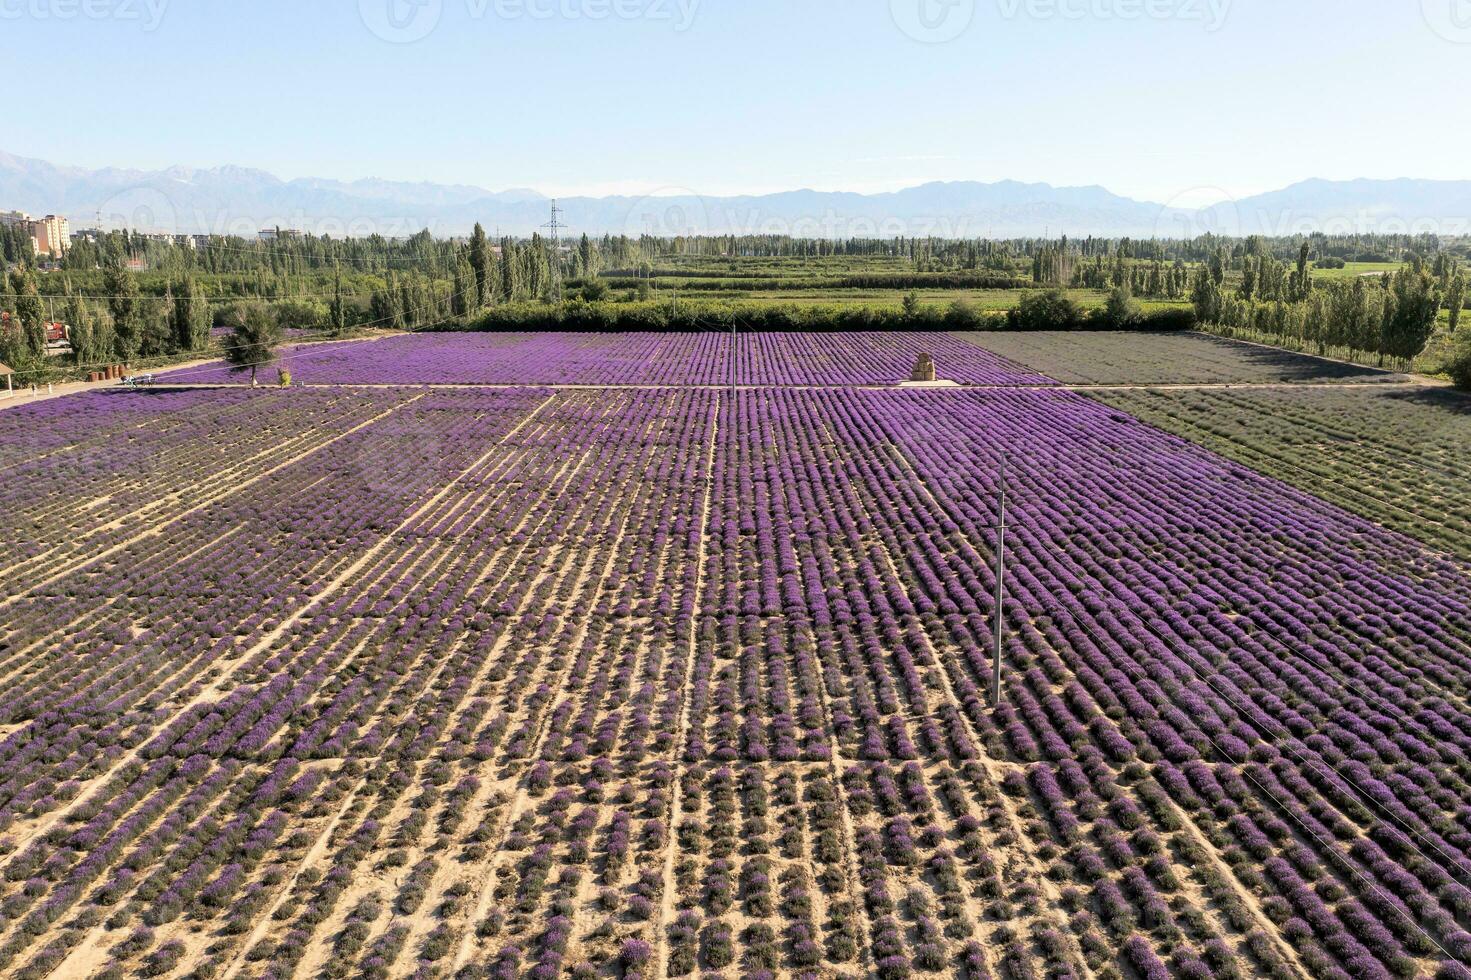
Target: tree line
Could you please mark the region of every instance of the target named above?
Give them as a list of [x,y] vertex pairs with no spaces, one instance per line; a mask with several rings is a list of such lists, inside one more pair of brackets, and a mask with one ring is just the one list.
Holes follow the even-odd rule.
[[1217,260],[1199,266],[1192,281],[1191,301],[1201,322],[1288,340],[1322,353],[1332,348],[1346,348],[1407,361],[1420,355],[1437,329],[1440,312],[1445,311],[1450,334],[1458,330],[1467,291],[1467,275],[1456,259],[1443,255],[1430,262],[1416,255],[1397,272],[1349,280],[1314,281],[1304,254],[1293,268],[1285,267],[1268,255],[1249,259],[1240,284],[1233,290],[1227,285],[1224,262]]

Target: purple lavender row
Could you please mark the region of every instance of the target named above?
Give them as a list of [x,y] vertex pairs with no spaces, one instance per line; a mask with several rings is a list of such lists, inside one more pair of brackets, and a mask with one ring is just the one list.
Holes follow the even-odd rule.
[[[1215,809],[1241,847],[1261,857],[1279,853],[1291,859],[1245,879],[1266,889],[1309,925],[1291,930],[1311,965],[1326,975],[1391,975],[1446,949],[1459,961],[1471,956],[1471,938],[1461,925],[1471,894],[1471,796],[1442,740],[1465,740],[1471,721],[1460,697],[1471,656],[1471,579],[1463,567],[1314,500],[1063,392],[948,396],[947,402],[860,396],[870,417],[915,460],[918,474],[944,505],[930,517],[981,543],[993,518],[991,472],[1002,448],[1014,453],[1017,518],[1010,653],[1023,662],[1060,655],[1056,669],[1082,683],[1058,703],[1045,677],[1013,678],[999,719],[1012,753],[1061,765],[1078,757],[1077,739],[1100,722],[1099,707],[1122,704],[1128,724],[1098,743],[1115,764],[1144,762],[1184,808],[1197,814],[1205,804],[1179,773],[1203,760],[1228,789]],[[1341,886],[1326,903],[1300,887],[1296,874],[1333,874]],[[915,581],[930,602],[963,597],[932,572]],[[1328,847],[1349,832],[1358,842],[1347,858]],[[1284,831],[1307,839],[1301,854],[1282,846]],[[1226,806],[1225,796],[1255,801],[1256,811]],[[985,565],[974,565],[978,585],[990,584]]]
[[[456,384],[725,385],[731,381],[732,336],[722,333],[649,333],[591,334],[561,333],[459,333],[401,336],[375,341],[317,347],[283,348],[283,363],[301,383],[412,384]],[[1054,382],[980,348],[939,332],[761,333],[737,336],[735,381],[745,385],[891,385],[908,379],[921,352],[934,355],[942,377],[962,383],[993,385],[1046,385]],[[245,378],[220,366],[164,374],[162,378],[201,383],[239,383]]]

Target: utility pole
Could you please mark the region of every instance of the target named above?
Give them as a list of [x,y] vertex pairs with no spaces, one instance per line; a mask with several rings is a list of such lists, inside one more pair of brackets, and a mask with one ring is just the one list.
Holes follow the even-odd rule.
[[996,587],[994,615],[993,673],[992,680],[992,707],[999,707],[1002,699],[1002,659],[1004,620],[1003,616],[1005,551],[1007,489],[1006,482],[1006,467],[1007,455],[1003,452],[1001,459],[998,492],[999,507],[998,511],[997,540],[995,575]]
[[553,280],[553,299],[559,304],[562,300],[562,288],[560,244],[560,233],[567,227],[561,223],[560,219],[563,212],[558,206],[555,198],[551,203],[551,220],[542,227],[548,230],[551,246],[551,269]]

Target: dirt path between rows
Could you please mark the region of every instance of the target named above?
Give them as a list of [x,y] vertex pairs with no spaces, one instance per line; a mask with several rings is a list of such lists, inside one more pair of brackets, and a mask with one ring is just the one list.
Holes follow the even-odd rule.
[[[717,399],[712,409],[709,441],[705,461],[705,488],[701,511],[699,544],[695,554],[696,568],[693,590],[696,614],[690,617],[687,658],[684,678],[680,691],[680,705],[673,742],[674,771],[678,774],[688,735],[690,694],[696,662],[699,632],[701,593],[703,587],[707,552],[708,528],[714,485],[714,464],[720,429],[719,423],[721,399]],[[667,976],[668,943],[666,939],[667,927],[674,917],[676,885],[675,872],[676,843],[683,816],[682,803],[684,780],[676,775],[673,786],[662,871],[662,883],[659,913],[655,920],[654,945],[657,955],[654,977]]]
[[191,515],[210,507],[217,502],[244,490],[389,416],[426,396],[426,392],[394,406],[285,461],[273,466],[242,482],[235,483],[162,522],[152,526],[132,537],[111,546],[75,566],[63,570],[29,586],[26,590],[0,599],[0,610],[6,609],[25,596],[48,587],[82,569],[105,560],[139,542],[160,535],[164,530]]
[[[1008,391],[1146,391],[1251,389],[1256,390],[1296,390],[1317,388],[1379,390],[1434,388],[1452,391],[1451,383],[1428,377],[1403,375],[1404,381],[1254,381],[1109,384],[1045,383],[986,384],[966,383],[930,386],[912,385],[906,382],[745,384],[735,386],[738,391],[788,390],[792,391],[845,390],[909,392]],[[540,389],[560,391],[646,390],[701,391],[730,391],[731,385],[686,383],[576,383],[554,382],[298,382],[292,387],[307,389],[480,389],[501,390]],[[207,383],[156,383],[151,390],[238,389],[242,385],[218,382]]]
[[[1169,804],[1181,821],[1183,831],[1190,840],[1201,848],[1215,870],[1250,912],[1258,927],[1281,956],[1303,977],[1311,976],[1297,955],[1295,948],[1289,943],[1262,907],[1260,900],[1243,886],[1216,847],[1210,843],[1194,820],[1171,798]],[[936,514],[950,515],[949,510],[942,505],[919,474],[916,466],[897,445],[890,444],[892,458],[897,460],[904,469],[913,485],[930,503]],[[963,711],[960,717],[980,750],[989,775],[999,784],[995,764],[984,751],[984,742],[974,729],[968,716]],[[941,679],[947,695],[953,703],[959,703],[954,697],[948,676],[950,657],[938,658],[942,666]],[[1005,802],[1021,840],[1027,839],[1010,804]],[[1044,887],[1050,900],[1057,901],[1059,896],[1043,874]],[[1002,801],[1006,801],[1006,794],[1000,794]],[[931,639],[926,631],[927,643]]]

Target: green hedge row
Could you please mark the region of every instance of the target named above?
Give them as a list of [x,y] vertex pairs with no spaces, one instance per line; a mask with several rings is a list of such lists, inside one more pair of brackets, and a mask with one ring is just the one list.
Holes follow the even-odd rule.
[[1114,321],[1102,311],[1084,314],[1064,306],[1052,320],[1034,306],[1021,318],[1014,309],[1008,313],[980,311],[964,303],[924,306],[913,312],[863,307],[796,305],[750,307],[708,303],[680,303],[677,309],[669,302],[629,303],[598,303],[570,302],[558,307],[545,304],[521,304],[496,308],[470,322],[445,324],[436,330],[477,332],[564,331],[589,332],[664,331],[690,332],[727,330],[812,332],[833,331],[1036,330],[1118,330],[1165,331],[1194,329],[1195,316],[1190,309],[1171,309],[1142,313],[1125,324]]

